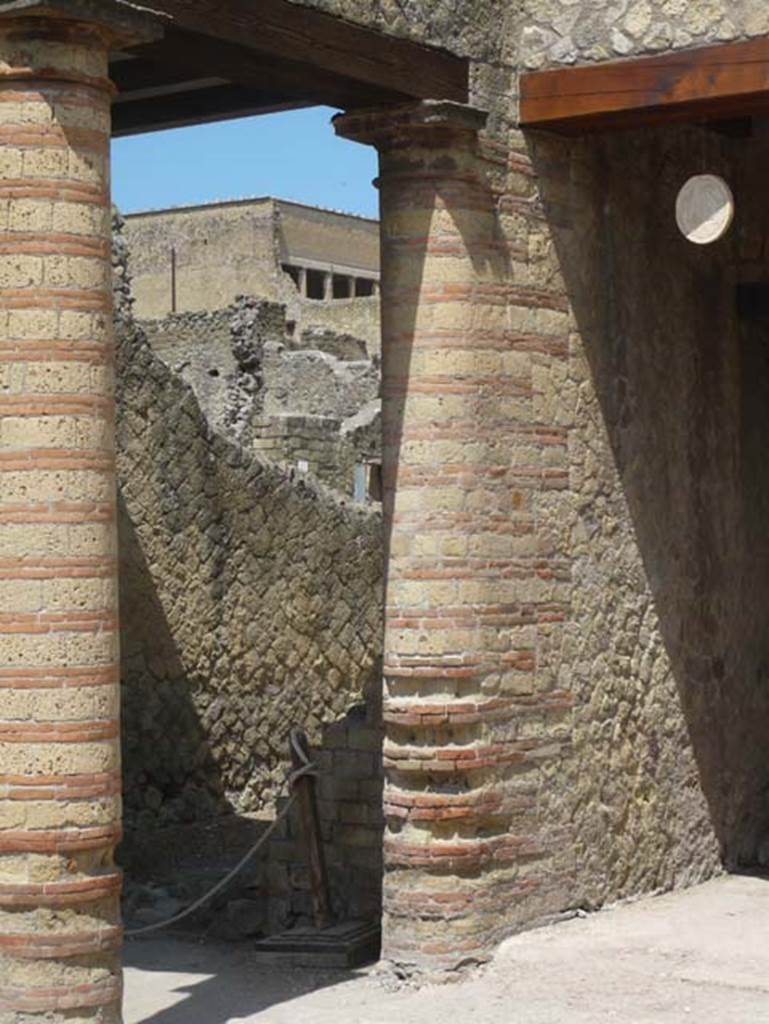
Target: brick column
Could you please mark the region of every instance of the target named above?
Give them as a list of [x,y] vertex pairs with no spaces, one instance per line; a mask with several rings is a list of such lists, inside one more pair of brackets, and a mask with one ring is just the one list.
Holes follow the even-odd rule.
[[112,860],[120,836],[119,675],[118,655],[109,157],[111,85],[108,80],[109,3],[100,4],[100,26],[67,19],[68,4],[53,1],[18,16],[0,16],[0,1022],[119,1021],[121,996],[119,897],[121,877]]
[[545,592],[530,493],[544,477],[533,418],[531,356],[509,330],[509,306],[515,286],[510,245],[501,236],[498,211],[507,178],[504,152],[498,190],[479,131],[485,120],[477,111],[445,103],[427,103],[412,107],[339,116],[334,124],[341,135],[379,148],[381,206],[385,520],[387,540],[385,671],[385,807],[384,956],[418,970],[442,969],[482,960],[524,920],[521,906],[540,885],[543,857],[535,811],[538,764],[553,753],[540,725],[549,705],[560,703],[558,694],[537,696],[536,631]]

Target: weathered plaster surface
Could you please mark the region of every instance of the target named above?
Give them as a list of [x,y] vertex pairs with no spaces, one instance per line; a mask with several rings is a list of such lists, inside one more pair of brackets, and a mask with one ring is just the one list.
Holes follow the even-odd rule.
[[499,27],[499,20],[509,5],[503,0],[293,0],[302,6],[311,7],[385,33],[410,38],[475,58],[494,56],[499,38],[498,32],[492,31],[492,26]]
[[520,5],[520,52],[522,65],[530,70],[551,64],[606,60],[727,41],[769,33],[769,8],[760,0],[575,0],[524,0]]

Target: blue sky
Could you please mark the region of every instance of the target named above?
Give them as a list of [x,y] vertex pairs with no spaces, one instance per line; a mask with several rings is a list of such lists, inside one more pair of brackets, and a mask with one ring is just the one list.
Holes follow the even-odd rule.
[[113,199],[123,212],[266,194],[376,217],[377,213],[377,194],[371,183],[377,172],[376,154],[373,148],[337,139],[329,122],[335,110],[321,107],[154,133],[113,141]]

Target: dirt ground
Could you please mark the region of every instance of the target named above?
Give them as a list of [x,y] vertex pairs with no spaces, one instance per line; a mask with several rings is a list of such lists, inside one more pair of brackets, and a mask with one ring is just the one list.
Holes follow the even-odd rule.
[[173,938],[134,941],[127,945],[126,1024],[402,1024],[610,1024],[769,1024],[769,879],[731,875],[687,891],[648,899],[520,935],[505,943],[492,965],[456,984],[417,989],[396,987],[376,968],[355,972],[266,969],[248,946],[211,945]]

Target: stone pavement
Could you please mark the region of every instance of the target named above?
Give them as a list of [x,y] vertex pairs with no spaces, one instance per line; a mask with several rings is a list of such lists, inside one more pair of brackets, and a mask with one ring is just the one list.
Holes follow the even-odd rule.
[[443,1024],[562,1024],[687,1024],[762,1024],[769,1021],[769,879],[733,875],[720,878],[690,890],[633,903],[515,937],[505,944],[492,965],[459,983],[437,987],[394,989],[375,969],[359,972],[280,971],[260,967],[254,953],[244,946],[213,946],[170,937],[127,944],[126,1024]]

